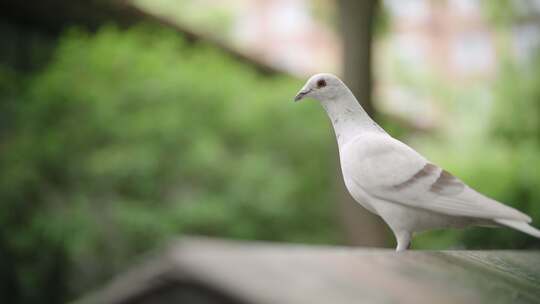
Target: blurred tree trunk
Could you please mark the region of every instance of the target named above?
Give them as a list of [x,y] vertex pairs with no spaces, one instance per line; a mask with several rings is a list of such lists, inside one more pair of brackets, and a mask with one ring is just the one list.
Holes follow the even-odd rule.
[[[378,4],[378,0],[338,0],[344,51],[344,80],[364,108],[372,118],[375,114],[372,99],[371,49],[374,32],[374,21]],[[339,198],[340,214],[347,238],[348,243],[352,245],[373,246],[386,246],[388,237],[387,229],[381,219],[363,208],[353,200],[342,185],[343,190]],[[340,185],[344,184],[340,180]]]

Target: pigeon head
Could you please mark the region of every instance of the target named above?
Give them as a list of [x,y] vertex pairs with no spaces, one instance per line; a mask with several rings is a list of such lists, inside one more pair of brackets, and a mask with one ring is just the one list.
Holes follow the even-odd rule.
[[344,92],[346,87],[340,79],[334,75],[327,73],[321,73],[313,76],[309,79],[303,87],[298,93],[294,99],[294,101],[299,101],[307,97],[311,97],[312,98],[320,101],[324,101],[334,99]]

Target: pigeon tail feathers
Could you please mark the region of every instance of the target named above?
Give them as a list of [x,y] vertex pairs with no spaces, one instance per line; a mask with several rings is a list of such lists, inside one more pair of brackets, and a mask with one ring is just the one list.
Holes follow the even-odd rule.
[[514,220],[500,219],[495,219],[495,223],[496,222],[503,225],[520,231],[528,234],[535,237],[540,238],[540,230],[539,230],[532,226],[524,222]]

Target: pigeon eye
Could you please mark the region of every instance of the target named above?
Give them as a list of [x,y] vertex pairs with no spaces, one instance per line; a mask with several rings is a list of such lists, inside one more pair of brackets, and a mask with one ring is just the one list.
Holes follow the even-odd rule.
[[317,82],[317,88],[321,88],[326,86],[327,84],[325,80],[323,79],[319,79]]

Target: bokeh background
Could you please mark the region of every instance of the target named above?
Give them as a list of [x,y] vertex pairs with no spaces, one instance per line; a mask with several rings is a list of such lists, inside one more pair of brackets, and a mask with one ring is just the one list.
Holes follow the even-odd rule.
[[[527,213],[540,225],[540,1],[420,0],[397,1],[315,0],[174,0],[14,1],[0,3],[0,303],[59,303],[74,299],[130,266],[141,255],[178,236],[193,234],[237,239],[392,247],[394,240],[383,223],[350,200],[341,180],[334,136],[323,110],[313,100],[295,104],[291,100],[310,74],[325,71],[342,76],[371,115],[394,136],[401,139],[478,190]],[[461,231],[434,231],[419,235],[412,244],[414,249],[517,249],[540,248],[540,241],[509,229],[474,228]]]

